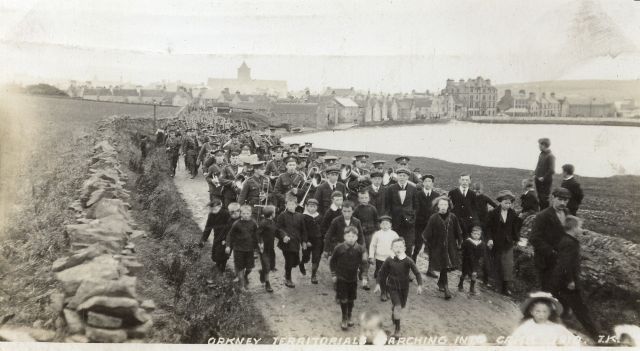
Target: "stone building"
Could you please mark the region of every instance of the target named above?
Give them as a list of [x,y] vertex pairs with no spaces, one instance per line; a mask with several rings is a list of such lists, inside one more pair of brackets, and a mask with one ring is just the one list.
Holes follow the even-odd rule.
[[242,94],[265,94],[281,96],[286,96],[287,92],[287,82],[280,80],[259,80],[251,78],[251,70],[245,62],[237,69],[237,79],[209,78],[207,82],[208,89],[219,92],[225,89],[225,88],[231,91],[238,91]]
[[446,86],[441,93],[452,95],[457,100],[461,102],[467,117],[476,116],[492,116],[496,114],[497,94],[497,89],[491,85],[490,79],[484,79],[480,76],[475,79],[461,80],[457,82],[451,79],[447,80]]

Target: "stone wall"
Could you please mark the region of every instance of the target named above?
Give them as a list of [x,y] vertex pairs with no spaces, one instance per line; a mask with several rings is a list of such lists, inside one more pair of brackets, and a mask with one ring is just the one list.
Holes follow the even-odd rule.
[[98,129],[98,141],[94,147],[94,154],[90,161],[89,174],[80,191],[78,199],[69,207],[76,212],[76,223],[66,225],[66,231],[71,249],[70,255],[56,260],[51,267],[63,290],[55,294],[60,313],[66,325],[67,341],[78,342],[86,341],[97,342],[124,342],[131,339],[142,339],[148,334],[154,324],[149,314],[155,307],[153,301],[141,299],[136,292],[136,274],[144,267],[136,260],[135,247],[131,240],[146,235],[143,231],[135,230],[136,226],[130,214],[129,193],[124,187],[127,178],[118,161],[113,139],[109,138],[110,124],[119,122],[117,116],[104,121]]

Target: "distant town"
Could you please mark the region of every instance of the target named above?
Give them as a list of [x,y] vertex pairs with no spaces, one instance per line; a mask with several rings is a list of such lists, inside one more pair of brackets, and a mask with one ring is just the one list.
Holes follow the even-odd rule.
[[[65,86],[58,85],[59,93],[75,99],[138,104],[185,106],[222,113],[239,112],[268,118],[273,123],[285,123],[295,126],[318,129],[332,128],[341,125],[379,125],[399,123],[427,123],[453,120],[472,120],[490,117],[500,118],[583,117],[610,118],[640,118],[640,106],[632,99],[609,101],[602,98],[590,97],[570,98],[558,95],[553,91],[527,91],[523,89],[503,89],[499,97],[499,89],[488,79],[480,77],[456,80],[448,79],[443,89],[439,92],[413,90],[409,93],[377,93],[349,88],[326,87],[323,91],[313,93],[308,89],[297,91],[289,91],[285,80],[263,80],[251,78],[251,68],[243,61],[238,68],[236,79],[208,78],[206,84],[194,84],[164,81],[144,86],[124,82],[90,81],[80,82],[72,80]],[[26,89],[14,83],[11,88],[15,90]]]

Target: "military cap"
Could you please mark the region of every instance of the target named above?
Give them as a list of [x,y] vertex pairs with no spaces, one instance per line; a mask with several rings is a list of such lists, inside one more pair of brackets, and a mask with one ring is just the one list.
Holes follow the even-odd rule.
[[389,222],[393,221],[392,220],[391,216],[387,215],[383,215],[378,218],[379,223],[380,222],[385,221],[385,220]]
[[311,198],[307,200],[306,204],[309,205],[314,205],[318,206],[319,204],[318,200],[315,199],[315,198]]
[[538,138],[538,143],[541,144],[542,144],[548,147],[550,146],[550,139],[548,138],[540,138],[539,140]]
[[387,162],[384,160],[377,160],[370,162],[374,165],[381,164],[383,164]]
[[260,168],[264,166],[265,162],[266,161],[259,161],[261,160],[255,161],[255,160],[249,164],[255,168]]
[[422,174],[421,180],[423,181],[428,178],[432,180],[433,181],[435,181],[435,177],[431,174],[424,174],[423,176]]
[[369,155],[365,154],[358,154],[360,155],[355,155],[354,158],[355,160],[360,161],[367,160],[369,157]]
[[336,166],[331,166],[333,167],[329,167],[324,171],[328,174],[335,173],[339,174],[341,171],[341,169],[340,168]]
[[231,156],[239,156],[239,154],[240,154],[238,150],[232,150],[230,153]]
[[327,151],[325,150],[313,150],[310,152],[317,154],[315,155],[321,156],[326,155]]
[[510,201],[514,201],[515,199],[515,195],[509,190],[503,190],[499,192],[497,198],[496,198],[498,202],[500,202],[505,199],[508,198],[512,200]]
[[311,142],[305,142],[304,145],[310,147],[313,145]]
[[340,157],[329,155],[325,156],[322,158],[326,161],[336,160]]
[[283,148],[283,146],[279,144],[275,144],[277,145],[274,145],[270,148],[273,150],[282,150]]
[[396,171],[397,174],[404,173],[410,176],[411,176],[412,173],[411,170],[405,167],[399,167]]
[[395,159],[395,162],[399,163],[403,160],[410,161],[410,158],[406,156],[400,156]]
[[384,176],[384,172],[380,170],[376,169],[375,169],[370,172],[370,176],[371,178],[378,177],[382,177]]
[[306,158],[304,159],[308,158],[308,155],[304,154],[301,154],[297,156],[300,158]]
[[553,190],[552,195],[557,198],[565,199],[569,199],[571,198],[571,194],[568,189],[562,187],[558,187]]
[[289,148],[292,149],[299,149],[297,148],[301,145],[298,143],[291,143],[290,145],[289,143]]
[[290,156],[285,159],[285,163],[293,162],[298,163],[298,161],[297,157],[294,156]]

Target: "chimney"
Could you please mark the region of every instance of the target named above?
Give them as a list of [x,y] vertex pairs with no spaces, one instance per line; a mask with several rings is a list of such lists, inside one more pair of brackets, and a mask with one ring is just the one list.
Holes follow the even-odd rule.
[[526,90],[522,89],[520,91],[519,89],[519,94],[524,95],[525,95],[525,91]]
[[511,96],[511,91],[510,89],[506,89],[504,93],[504,96]]
[[550,97],[551,95],[551,98],[555,99],[555,92],[551,92]]
[[534,92],[530,92],[529,95],[529,99],[531,100],[535,100],[536,98],[536,94]]

